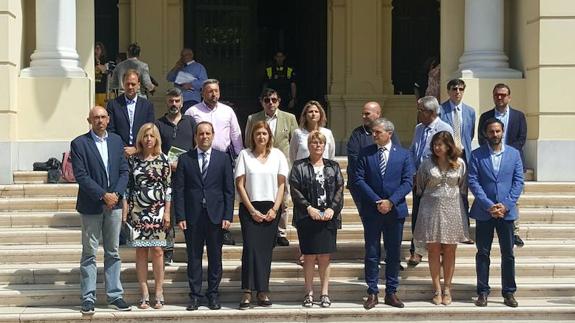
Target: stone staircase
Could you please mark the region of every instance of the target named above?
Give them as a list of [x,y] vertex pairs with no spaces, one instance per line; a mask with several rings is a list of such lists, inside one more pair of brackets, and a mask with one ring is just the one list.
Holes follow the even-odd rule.
[[[103,289],[103,251],[99,250],[99,303],[92,320],[99,322],[118,321],[158,321],[175,320],[283,322],[287,321],[306,322],[313,321],[332,322],[393,320],[398,321],[428,320],[439,321],[476,321],[495,320],[564,321],[575,320],[575,183],[547,183],[527,182],[521,201],[521,235],[526,243],[525,247],[516,249],[516,271],[519,307],[514,309],[503,306],[500,294],[499,247],[494,242],[491,272],[492,292],[488,308],[478,308],[473,305],[475,294],[475,245],[459,245],[453,291],[454,303],[449,307],[432,305],[429,271],[426,260],[414,268],[402,270],[399,297],[407,304],[405,309],[397,309],[382,305],[366,312],[361,305],[366,288],[363,279],[363,229],[355,207],[347,191],[343,215],[343,228],[338,234],[338,250],[332,260],[330,295],[334,303],[331,309],[303,309],[300,304],[303,294],[303,269],[294,262],[299,252],[295,228],[288,227],[289,247],[275,248],[271,275],[272,309],[257,308],[246,311],[235,310],[240,297],[241,236],[237,214],[231,231],[240,246],[224,246],[224,271],[221,289],[222,311],[210,311],[204,307],[195,312],[184,311],[188,290],[186,279],[185,245],[182,233],[178,231],[174,265],[166,267],[165,295],[168,305],[162,310],[136,310],[123,314],[105,309]],[[81,253],[79,216],[74,209],[77,184],[44,184],[47,174],[40,172],[15,172],[13,185],[0,185],[0,322],[32,321],[37,322],[79,322],[85,319],[79,312],[79,261]],[[126,299],[134,304],[139,298],[134,260],[135,250],[121,247],[122,273]],[[402,250],[404,259],[409,256],[409,218],[405,226]],[[345,158],[337,158],[345,169]]]

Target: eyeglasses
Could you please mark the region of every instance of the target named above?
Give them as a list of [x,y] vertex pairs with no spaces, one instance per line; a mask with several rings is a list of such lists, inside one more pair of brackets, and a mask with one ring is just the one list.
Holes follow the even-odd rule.
[[465,88],[461,87],[452,87],[451,90],[455,92],[459,91],[460,92],[464,92],[465,90]]
[[264,103],[268,104],[271,103],[269,102],[276,103],[278,102],[278,98],[276,98],[272,97],[272,98],[267,97],[263,99]]

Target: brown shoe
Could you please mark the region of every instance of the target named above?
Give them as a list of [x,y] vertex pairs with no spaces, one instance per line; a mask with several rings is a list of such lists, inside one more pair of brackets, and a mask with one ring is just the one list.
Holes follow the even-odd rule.
[[404,307],[404,303],[400,301],[396,294],[389,294],[385,296],[384,303],[387,305],[394,306],[392,307],[402,308]]
[[418,265],[421,261],[422,260],[422,256],[418,254],[414,253],[414,254],[410,256],[409,260],[407,262],[408,265],[414,267]]
[[379,303],[378,300],[378,295],[376,294],[369,294],[367,297],[367,298],[364,303],[364,308],[367,310],[371,309],[374,307]]
[[479,307],[483,307],[487,306],[488,302],[488,295],[486,294],[479,294],[477,300],[475,301],[475,305]]
[[268,293],[264,292],[258,292],[257,295],[257,304],[260,306],[264,307],[268,307],[272,305],[272,302],[269,297]]

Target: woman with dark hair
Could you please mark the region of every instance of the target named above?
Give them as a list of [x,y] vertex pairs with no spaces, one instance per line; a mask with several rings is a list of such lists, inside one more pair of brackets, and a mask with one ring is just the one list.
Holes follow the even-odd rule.
[[152,123],[146,123],[139,129],[136,141],[136,153],[129,158],[130,173],[128,187],[123,206],[123,221],[126,225],[130,238],[126,245],[136,248],[136,273],[141,292],[141,299],[137,307],[144,309],[150,308],[150,303],[148,287],[148,257],[150,253],[155,281],[155,302],[153,306],[156,310],[162,308],[164,304],[163,287],[164,278],[163,247],[167,246],[166,233],[171,225],[170,209],[171,205],[171,169],[166,155],[162,154],[161,147],[161,138],[158,128]]
[[326,137],[316,130],[309,133],[308,140],[309,157],[295,161],[289,178],[290,190],[294,206],[293,211],[293,224],[297,228],[300,250],[304,258],[303,262],[306,294],[302,303],[303,307],[310,307],[314,304],[313,291],[313,281],[315,264],[318,263],[321,285],[320,306],[325,307],[331,306],[328,290],[330,271],[330,255],[336,251],[336,241],[337,229],[341,229],[341,210],[343,206],[343,194],[344,182],[338,162],[323,158],[326,142]]
[[287,161],[283,153],[278,149],[272,147],[272,133],[268,124],[264,120],[254,123],[249,139],[249,147],[241,151],[236,162],[235,174],[237,191],[240,198],[239,214],[243,239],[242,262],[242,285],[243,295],[239,306],[240,310],[251,307],[252,291],[257,291],[257,305],[266,307],[272,305],[269,295],[269,280],[271,268],[272,255],[280,218],[278,214],[283,201],[286,180],[289,170]]
[[[417,244],[427,244],[430,271],[434,293],[432,301],[435,305],[443,304],[448,305],[452,302],[451,291],[451,285],[455,264],[455,256],[457,243],[469,241],[467,217],[467,211],[464,206],[463,199],[467,184],[465,162],[459,157],[460,151],[455,145],[452,135],[446,131],[441,131],[434,135],[431,142],[432,155],[423,161],[417,172],[416,178],[417,186],[416,194],[421,196],[418,217],[414,233],[414,239]],[[443,270],[444,282],[443,295],[440,279],[441,266]]]
[[107,91],[108,69],[106,63],[106,48],[102,42],[96,42],[94,49],[95,73],[95,83],[96,105],[104,107],[106,106],[107,96]]

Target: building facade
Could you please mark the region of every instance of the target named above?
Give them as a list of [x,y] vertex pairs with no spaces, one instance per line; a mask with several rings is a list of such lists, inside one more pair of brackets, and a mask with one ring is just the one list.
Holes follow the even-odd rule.
[[[464,102],[476,108],[478,114],[493,107],[491,92],[494,84],[501,82],[509,84],[512,90],[512,105],[526,113],[528,125],[528,139],[525,150],[527,167],[534,170],[535,178],[540,181],[575,181],[575,170],[570,164],[575,157],[575,127],[568,126],[575,120],[575,106],[568,90],[575,85],[575,44],[570,33],[575,27],[575,2],[568,0],[440,0],[439,4],[440,16],[441,96],[446,99],[445,82],[454,77],[463,78],[467,84]],[[86,118],[94,100],[94,0],[5,0],[0,2],[0,72],[0,148],[3,157],[0,161],[0,183],[11,183],[13,170],[31,170],[33,162],[59,156],[68,149],[70,140],[89,129]],[[360,107],[367,101],[377,100],[382,104],[385,116],[393,121],[404,144],[408,144],[415,124],[416,113],[414,96],[397,93],[392,80],[392,16],[394,0],[327,0],[326,78],[326,96],[330,118],[329,124],[341,148],[351,132],[360,122]],[[118,0],[118,46],[125,49],[130,42],[137,41],[143,48],[142,58],[158,78],[162,78],[172,66],[184,44],[185,0]],[[162,94],[152,98],[159,113],[163,112]],[[164,82],[157,93],[162,93],[169,86]]]

